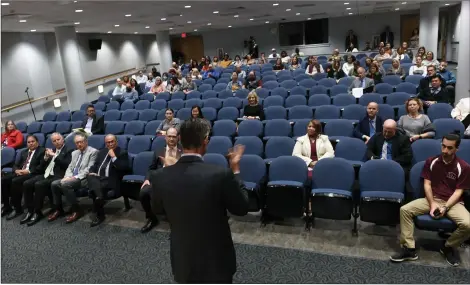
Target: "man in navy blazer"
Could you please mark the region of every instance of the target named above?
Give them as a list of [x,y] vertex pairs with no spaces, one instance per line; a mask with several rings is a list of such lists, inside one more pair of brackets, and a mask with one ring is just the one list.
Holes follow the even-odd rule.
[[372,136],[376,133],[382,132],[383,128],[383,119],[379,116],[377,114],[379,110],[379,105],[375,102],[370,102],[367,106],[367,114],[357,125],[354,130],[354,137],[364,140],[366,144]]

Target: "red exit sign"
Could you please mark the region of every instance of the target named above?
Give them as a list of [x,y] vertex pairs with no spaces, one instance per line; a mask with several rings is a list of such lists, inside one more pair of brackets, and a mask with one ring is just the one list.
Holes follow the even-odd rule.
[[186,33],[182,33],[181,36],[182,38],[186,38],[187,34],[186,36]]

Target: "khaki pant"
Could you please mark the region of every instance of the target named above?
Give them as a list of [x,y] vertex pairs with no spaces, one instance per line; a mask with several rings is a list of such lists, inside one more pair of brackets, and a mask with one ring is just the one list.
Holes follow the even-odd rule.
[[[400,226],[401,230],[400,243],[408,248],[413,249],[415,248],[414,232],[414,226],[413,217],[430,213],[430,206],[426,198],[421,198],[410,202],[400,208]],[[470,214],[462,203],[457,203],[447,211],[446,217],[450,219],[456,223],[458,228],[448,239],[446,243],[446,247],[458,247],[463,242],[470,237]],[[445,206],[445,201],[438,199],[434,200],[441,206]]]

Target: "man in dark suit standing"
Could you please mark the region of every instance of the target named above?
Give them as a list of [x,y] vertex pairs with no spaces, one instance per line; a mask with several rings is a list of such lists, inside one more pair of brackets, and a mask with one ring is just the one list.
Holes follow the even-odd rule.
[[90,168],[90,172],[87,176],[88,185],[89,189],[92,194],[94,202],[94,211],[96,215],[90,226],[93,227],[102,223],[105,219],[104,208],[103,210],[108,191],[113,190],[117,193],[119,193],[122,178],[129,169],[128,152],[119,148],[116,135],[108,134],[105,138],[105,147],[99,151],[96,159],[94,165]]
[[381,33],[380,37],[380,41],[386,44],[386,43],[390,43],[390,44],[393,49],[394,45],[394,36],[393,32],[390,31],[390,27],[388,25],[385,29],[385,31]]
[[382,132],[383,128],[383,119],[379,116],[377,114],[379,110],[379,105],[375,102],[370,102],[367,106],[367,114],[356,126],[354,130],[354,137],[364,140],[367,145],[369,140],[373,135],[377,133]]
[[43,159],[41,161],[41,168],[45,169],[44,175],[38,175],[24,182],[23,187],[25,204],[28,209],[26,219],[29,220],[26,225],[31,226],[35,224],[44,217],[42,210],[45,196],[48,194],[52,203],[52,193],[50,190],[51,182],[62,179],[65,175],[65,171],[70,163],[71,157],[72,149],[68,149],[64,142],[63,136],[59,133],[53,133],[50,138],[55,148],[56,149],[46,149]]
[[[27,148],[21,152],[19,161],[15,163],[12,169],[12,173],[7,174],[1,177],[1,181],[2,189],[1,187],[2,200],[4,207],[2,211],[2,216],[9,215],[5,218],[9,220],[13,219],[23,214],[22,204],[23,187],[23,183],[27,180],[44,173],[44,169],[41,168],[41,160],[44,155],[44,148],[39,146],[38,139],[35,135],[27,135]],[[11,203],[14,209],[12,210]]]
[[177,163],[171,166],[161,168],[151,175],[153,210],[158,211],[161,207],[166,212],[171,228],[171,261],[173,274],[176,282],[183,283],[232,283],[233,275],[236,271],[236,258],[227,215],[227,210],[236,215],[246,215],[248,211],[248,195],[238,177],[240,170],[239,162],[244,150],[244,146],[237,146],[234,150],[229,152],[230,169],[204,163],[202,156],[206,151],[209,140],[210,126],[202,119],[186,120],[180,127],[180,138],[183,149],[183,155]]
[[371,137],[367,145],[367,155],[368,159],[380,159],[393,160],[401,165],[404,169],[406,174],[411,166],[412,156],[410,139],[408,137],[397,132],[397,125],[395,121],[390,118],[383,123],[383,132],[377,133]]
[[97,134],[104,134],[105,129],[104,124],[104,116],[97,118],[95,109],[93,105],[89,105],[87,108],[87,117],[82,121],[81,128],[83,128],[88,135]]
[[167,130],[165,138],[166,146],[163,148],[156,149],[154,152],[152,164],[150,166],[148,171],[144,182],[141,187],[141,190],[139,194],[139,198],[146,215],[147,220],[145,225],[141,229],[141,233],[147,233],[153,228],[158,225],[159,222],[155,214],[153,213],[151,205],[151,197],[152,187],[149,180],[151,173],[158,169],[163,167],[163,160],[165,160],[167,165],[173,165],[181,157],[182,153],[181,146],[177,143],[179,142],[178,133],[177,129],[172,127]]

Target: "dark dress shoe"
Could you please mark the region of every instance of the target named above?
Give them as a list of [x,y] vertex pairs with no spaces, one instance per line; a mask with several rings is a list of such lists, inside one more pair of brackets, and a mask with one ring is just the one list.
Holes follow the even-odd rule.
[[54,211],[52,214],[51,213],[48,217],[48,221],[50,222],[54,221],[58,218],[64,215],[64,212],[59,210]]
[[6,218],[6,220],[10,220],[14,219],[19,216],[23,214],[22,210],[21,212],[16,210],[13,210]]
[[33,214],[29,212],[28,211],[20,222],[20,224],[24,224],[30,221],[30,220],[33,215]]
[[148,232],[158,225],[159,223],[158,219],[148,219],[146,223],[141,229],[141,233],[146,233]]
[[105,216],[96,216],[92,221],[90,225],[90,227],[95,227],[99,225],[105,220]]
[[6,216],[12,212],[12,209],[10,208],[3,208],[1,213],[1,217],[2,217]]
[[38,222],[43,218],[44,218],[44,215],[41,213],[39,213],[35,212],[28,223],[27,222],[27,226],[32,226]]
[[80,220],[81,214],[78,212],[73,212],[71,215],[66,218],[66,223],[72,223],[78,220],[79,218]]

